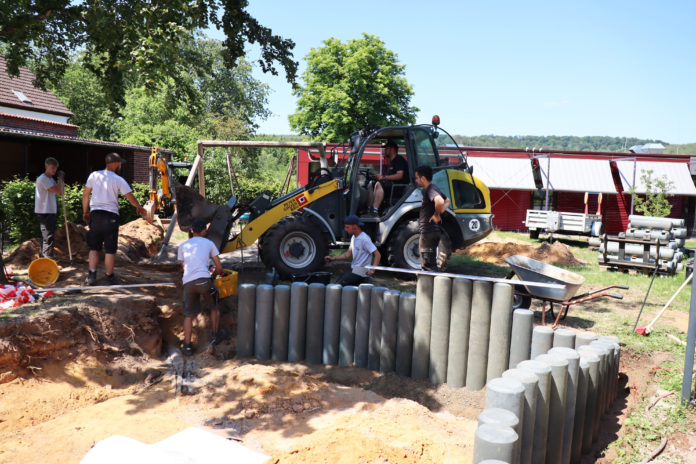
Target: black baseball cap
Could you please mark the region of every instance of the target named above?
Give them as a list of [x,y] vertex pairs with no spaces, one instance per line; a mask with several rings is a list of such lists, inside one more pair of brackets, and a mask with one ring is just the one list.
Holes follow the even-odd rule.
[[204,219],[200,218],[196,218],[193,222],[191,228],[191,230],[198,233],[206,229],[207,225],[207,223]]
[[108,153],[105,157],[105,164],[108,164],[107,165],[112,163],[117,162],[125,163],[125,160],[118,154],[114,152],[110,152],[112,153]]
[[364,223],[362,223],[357,215],[348,215],[344,220],[344,224],[351,225],[357,225],[362,228],[364,228]]
[[398,145],[392,140],[388,140],[381,145],[382,150],[383,149],[391,147],[397,150],[398,150]]

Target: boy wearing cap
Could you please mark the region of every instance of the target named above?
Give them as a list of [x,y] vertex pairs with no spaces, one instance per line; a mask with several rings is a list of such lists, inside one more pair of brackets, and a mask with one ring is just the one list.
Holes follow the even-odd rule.
[[378,211],[385,195],[391,191],[393,184],[401,184],[408,183],[408,165],[405,159],[398,155],[398,146],[395,142],[391,140],[382,145],[383,155],[389,162],[385,175],[377,174],[375,177],[377,181],[374,186],[372,206],[368,208],[368,215],[373,216],[378,216]]
[[143,216],[146,212],[135,198],[129,185],[118,173],[124,160],[116,153],[111,152],[105,156],[106,169],[93,172],[89,175],[83,194],[82,204],[83,208],[83,219],[89,226],[89,230],[86,235],[86,241],[89,247],[89,271],[86,281],[86,285],[95,285],[97,280],[96,275],[96,270],[99,263],[99,253],[103,246],[105,253],[105,285],[115,285],[119,283],[113,273],[118,238],[119,224],[119,215],[118,200],[119,194],[124,195],[135,209],[139,215]]
[[216,305],[217,290],[211,278],[208,268],[209,261],[212,259],[215,265],[215,271],[218,275],[223,273],[218,251],[214,243],[205,237],[207,230],[207,224],[205,220],[198,218],[193,221],[191,228],[192,238],[183,243],[179,246],[177,255],[184,271],[182,279],[184,298],[184,342],[182,351],[185,356],[191,356],[193,352],[193,345],[191,341],[193,317],[197,316],[201,311],[201,300],[205,308],[210,308],[214,345],[220,342],[223,336],[219,329],[219,312]]
[[350,270],[346,271],[336,283],[344,286],[351,285],[358,285],[366,280],[366,278],[374,274],[374,270],[365,268],[370,262],[370,256],[372,256],[372,264],[376,266],[380,263],[381,255],[374,244],[366,233],[361,230],[365,226],[356,215],[350,215],[345,218],[344,223],[345,230],[351,237],[351,243],[349,249],[345,252],[335,257],[326,256],[324,260],[328,262],[339,260],[353,258]]
[[61,176],[62,171],[58,172],[59,163],[54,157],[48,157],[45,161],[45,172],[36,179],[35,192],[35,212],[39,221],[40,228],[42,236],[42,245],[39,253],[40,257],[53,258],[54,240],[57,218],[57,204],[55,195],[63,195],[63,180]]

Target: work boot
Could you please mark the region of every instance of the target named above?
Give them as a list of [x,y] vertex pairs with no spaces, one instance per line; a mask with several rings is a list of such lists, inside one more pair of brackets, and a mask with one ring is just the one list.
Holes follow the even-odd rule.
[[224,329],[220,329],[218,332],[213,334],[212,341],[212,345],[214,346],[228,339],[229,335]]
[[114,274],[107,274],[105,275],[104,284],[107,285],[117,285],[120,283],[119,282]]
[[185,356],[189,357],[193,355],[193,343],[191,342],[189,343],[184,343],[182,347],[182,354]]
[[85,281],[86,286],[87,285],[92,286],[96,285],[97,278],[97,274],[96,271],[89,271]]

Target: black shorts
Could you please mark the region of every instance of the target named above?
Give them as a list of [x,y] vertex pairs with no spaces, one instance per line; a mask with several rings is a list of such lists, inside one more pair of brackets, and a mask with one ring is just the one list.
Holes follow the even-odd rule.
[[90,229],[86,235],[86,241],[90,251],[101,251],[103,245],[105,253],[110,254],[115,254],[117,250],[119,225],[119,215],[114,213],[102,210],[95,210],[90,213]]
[[216,306],[218,302],[218,292],[211,278],[201,278],[188,282],[183,285],[184,301],[184,315],[187,317],[193,317],[197,315],[201,312],[201,300],[205,309],[210,309]]

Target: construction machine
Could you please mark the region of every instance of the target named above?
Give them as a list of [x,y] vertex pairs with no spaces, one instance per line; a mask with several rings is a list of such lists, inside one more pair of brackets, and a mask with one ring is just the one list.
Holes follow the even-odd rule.
[[[162,155],[157,147],[153,146],[151,150],[151,154],[149,158],[148,173],[149,199],[144,206],[146,213],[145,219],[149,222],[154,221],[156,212],[160,211],[166,216],[171,216],[174,210],[175,202],[172,187],[174,184],[173,172],[168,165],[168,160]],[[158,190],[158,178],[161,186]]]
[[[427,164],[434,169],[433,181],[452,202],[442,217],[443,234],[438,249],[438,264],[443,270],[453,249],[462,248],[483,238],[491,232],[493,226],[489,191],[482,181],[472,175],[473,169],[467,162],[465,153],[448,133],[439,127],[439,118],[435,116],[432,124],[363,129],[352,134],[342,151],[334,149],[330,165],[326,155],[326,144],[310,142],[205,141],[198,142],[198,155],[193,169],[198,169],[199,183],[202,176],[201,160],[204,149],[214,147],[286,147],[318,152],[320,167],[318,175],[307,184],[273,200],[268,192],[245,205],[239,204],[234,196],[225,206],[212,204],[196,191],[183,185],[176,188],[179,227],[186,232],[196,216],[211,221],[207,236],[215,242],[222,253],[233,251],[258,242],[260,257],[268,268],[274,267],[283,278],[310,273],[321,268],[330,248],[349,247],[349,239],[344,230],[343,220],[348,215],[357,214],[365,225],[364,230],[378,247],[388,266],[415,269],[420,269],[418,219],[423,191],[415,184],[415,168]],[[398,147],[398,154],[407,161],[408,171],[402,184],[394,184],[386,194],[377,215],[367,215],[377,171],[373,163],[368,163],[367,148],[393,141]],[[232,233],[234,223],[248,211],[248,223],[237,233]]]

